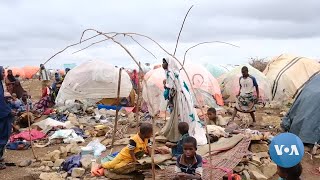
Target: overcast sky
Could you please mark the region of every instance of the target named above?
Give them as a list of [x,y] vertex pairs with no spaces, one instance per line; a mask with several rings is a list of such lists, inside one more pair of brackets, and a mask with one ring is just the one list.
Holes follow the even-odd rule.
[[[211,62],[217,64],[239,64],[247,62],[249,57],[259,57],[263,58],[276,56],[282,53],[287,53],[319,59],[320,25],[320,0],[229,0],[225,1],[217,0],[118,0],[114,1],[100,0],[30,0],[26,1],[20,0],[0,0],[0,65],[9,66],[40,65],[51,56],[68,45],[79,41],[82,31],[88,28],[94,28],[103,32],[136,32],[147,35],[155,39],[169,51],[173,53],[176,40],[184,15],[190,6],[194,5],[186,21],[180,40],[177,57],[183,60],[183,54],[188,47],[203,41],[223,41],[239,45],[240,49],[221,44],[212,44],[199,46],[188,53],[187,62]],[[72,48],[50,61],[46,67],[61,68],[64,63],[79,63],[92,59],[100,59],[116,65],[124,65],[133,63],[129,56],[117,45],[109,41],[99,44],[79,53],[73,54],[71,53],[101,39],[97,38],[92,41]],[[121,41],[133,54],[139,61],[154,63],[161,62],[161,58],[167,56],[162,50],[158,48],[151,42],[142,38],[136,38],[140,43],[156,55],[156,59],[130,39],[120,36],[116,39]],[[84,37],[90,37],[95,33],[87,33]]]

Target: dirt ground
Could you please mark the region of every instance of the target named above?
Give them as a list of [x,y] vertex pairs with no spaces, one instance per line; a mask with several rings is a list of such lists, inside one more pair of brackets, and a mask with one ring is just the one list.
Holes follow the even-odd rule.
[[[302,178],[308,180],[316,180],[320,179],[320,174],[316,172],[316,168],[320,168],[320,159],[315,159],[314,157],[311,161],[309,154],[305,154],[302,163],[303,171]],[[0,178],[7,180],[30,180],[32,179],[25,168],[13,167],[7,167],[7,169],[0,171]],[[34,157],[31,149],[27,150],[16,151],[10,150],[6,150],[4,158],[6,162],[12,162],[17,163],[23,160],[34,159]],[[25,90],[29,91],[30,95],[35,99],[39,99],[41,90],[41,85],[39,81],[35,80],[29,81],[24,83]],[[271,112],[267,116],[278,116],[281,110],[277,109],[259,109],[257,112],[257,121],[264,125],[267,122],[263,122],[263,118],[267,114],[264,112],[268,111]],[[44,155],[49,151],[57,150],[61,146],[67,146],[64,144],[59,145],[55,145],[43,148],[36,148],[35,151],[37,156],[40,157]],[[119,146],[114,149],[114,151],[119,150],[123,147]],[[269,121],[270,125],[274,125],[279,122],[270,122]],[[132,133],[136,130],[130,129],[127,133]],[[160,175],[162,171],[157,169],[157,174]],[[279,178],[276,176],[271,179],[276,180]],[[275,131],[275,129],[270,129],[267,131]],[[266,131],[265,129],[261,129],[259,130]],[[88,139],[86,143],[90,142]],[[254,129],[259,129],[258,127]]]

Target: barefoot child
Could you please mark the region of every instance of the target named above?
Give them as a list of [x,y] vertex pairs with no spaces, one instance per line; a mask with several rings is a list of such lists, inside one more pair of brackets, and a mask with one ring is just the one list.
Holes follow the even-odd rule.
[[183,154],[183,143],[188,136],[189,138],[188,130],[189,132],[189,125],[185,122],[180,122],[178,125],[178,129],[181,136],[180,140],[176,143],[172,143],[170,142],[166,143],[166,146],[170,148],[172,148],[172,156],[176,158],[182,154]]
[[131,163],[136,163],[138,158],[139,159],[145,154],[150,154],[151,152],[151,148],[150,150],[151,145],[150,138],[152,135],[153,131],[152,124],[148,123],[143,123],[140,125],[140,129],[139,133],[131,137],[128,146],[124,147],[115,158],[111,161],[102,164],[102,167],[106,169],[118,169],[123,167]]
[[215,125],[223,127],[227,125],[227,123],[223,118],[222,116],[218,115],[217,116],[216,109],[214,108],[209,108],[207,111],[208,120],[207,121],[207,125]]
[[279,180],[298,180],[302,179],[300,177],[302,173],[302,167],[300,163],[294,166],[289,168],[285,168],[278,166],[277,174],[279,175]]
[[186,138],[183,144],[183,154],[178,157],[177,159],[177,163],[175,169],[176,175],[174,179],[178,180],[195,179],[201,179],[203,170],[202,167],[202,158],[201,156],[196,154],[197,146],[197,140],[190,136]]

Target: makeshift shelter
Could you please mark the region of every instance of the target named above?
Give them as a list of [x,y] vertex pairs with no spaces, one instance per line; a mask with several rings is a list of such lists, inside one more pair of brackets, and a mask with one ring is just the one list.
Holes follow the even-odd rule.
[[22,68],[25,74],[25,78],[31,79],[32,78],[35,76],[39,69],[39,67],[35,66],[26,66]]
[[310,80],[309,79],[320,71],[320,65],[317,61],[309,59],[304,57],[300,57],[286,54],[283,54],[274,58],[270,61],[265,70],[264,73],[271,83],[272,100],[282,101],[287,99],[294,98],[306,81]]
[[217,78],[226,73],[230,71],[222,66],[208,63],[205,63],[204,66],[215,78]]
[[[218,105],[223,105],[222,95],[220,89],[218,82],[205,68],[200,65],[192,64],[186,64],[185,67],[191,81],[192,86],[195,90],[195,94],[200,103],[199,105],[194,99],[195,105],[199,106],[203,106],[205,105],[218,108]],[[149,108],[149,112],[153,115],[158,113],[160,111],[165,111],[166,107],[166,102],[163,96],[164,87],[163,82],[165,78],[165,72],[162,68],[158,68],[150,71],[144,76],[145,82],[143,82],[143,90],[142,94],[143,98],[147,103]],[[181,74],[186,83],[190,86],[189,82],[186,75],[182,69]],[[151,110],[154,112],[150,112]]]
[[267,101],[271,99],[271,88],[270,83],[267,79],[265,75],[258,70],[248,64],[245,64],[242,66],[239,66],[223,76],[221,79],[221,87],[223,98],[225,101],[230,102],[235,102],[236,100],[236,96],[239,92],[240,88],[239,81],[239,79],[242,75],[241,71],[242,67],[247,65],[249,72],[249,74],[255,77],[257,81],[259,88],[260,96],[263,102]]
[[20,75],[18,76],[23,79],[25,78],[25,73],[23,69],[18,67],[10,67],[5,70],[5,74],[7,77],[7,72],[8,70],[12,70],[14,76]]
[[[112,65],[106,63],[102,61],[95,60],[93,61],[89,61],[82,64],[69,71],[63,82],[58,95],[56,99],[56,104],[64,104],[66,100],[84,100],[89,99],[98,101],[104,98],[116,98],[117,94],[119,75],[119,68],[116,68]],[[121,82],[120,97],[128,97],[131,91],[132,87],[131,81],[129,76],[123,69],[121,76]]]
[[287,114],[282,120],[281,127],[290,132],[297,135],[303,142],[311,144],[320,143],[320,129],[319,131],[320,123],[319,119],[320,115],[320,110],[319,106],[320,100],[320,75],[318,74],[310,79],[305,85],[302,90],[298,95],[291,108]]

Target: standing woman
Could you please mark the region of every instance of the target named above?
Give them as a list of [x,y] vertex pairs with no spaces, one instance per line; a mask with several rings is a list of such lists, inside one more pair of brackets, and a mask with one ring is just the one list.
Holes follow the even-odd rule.
[[[14,92],[14,86],[16,82],[16,80],[14,76],[13,77],[13,73],[12,70],[7,70],[7,77],[5,79],[5,84],[8,92],[12,95]],[[4,70],[3,71],[4,73]]]
[[3,162],[4,160],[3,158],[5,147],[9,139],[11,132],[12,128],[12,124],[13,116],[11,115],[11,111],[10,106],[6,103],[4,95],[4,89],[2,84],[2,80],[4,80],[5,73],[3,68],[4,67],[0,66],[0,170],[7,168]]
[[165,91],[164,95],[166,100],[169,100],[169,106],[171,110],[170,120],[166,124],[164,128],[162,129],[162,133],[168,140],[172,142],[176,142],[179,140],[180,136],[178,129],[179,122],[187,122],[189,125],[189,134],[195,138],[196,138],[199,145],[207,144],[207,140],[204,127],[197,115],[189,88],[180,75],[180,71],[176,62],[174,59],[164,58],[162,66],[166,73],[166,79],[164,82],[165,87]]

